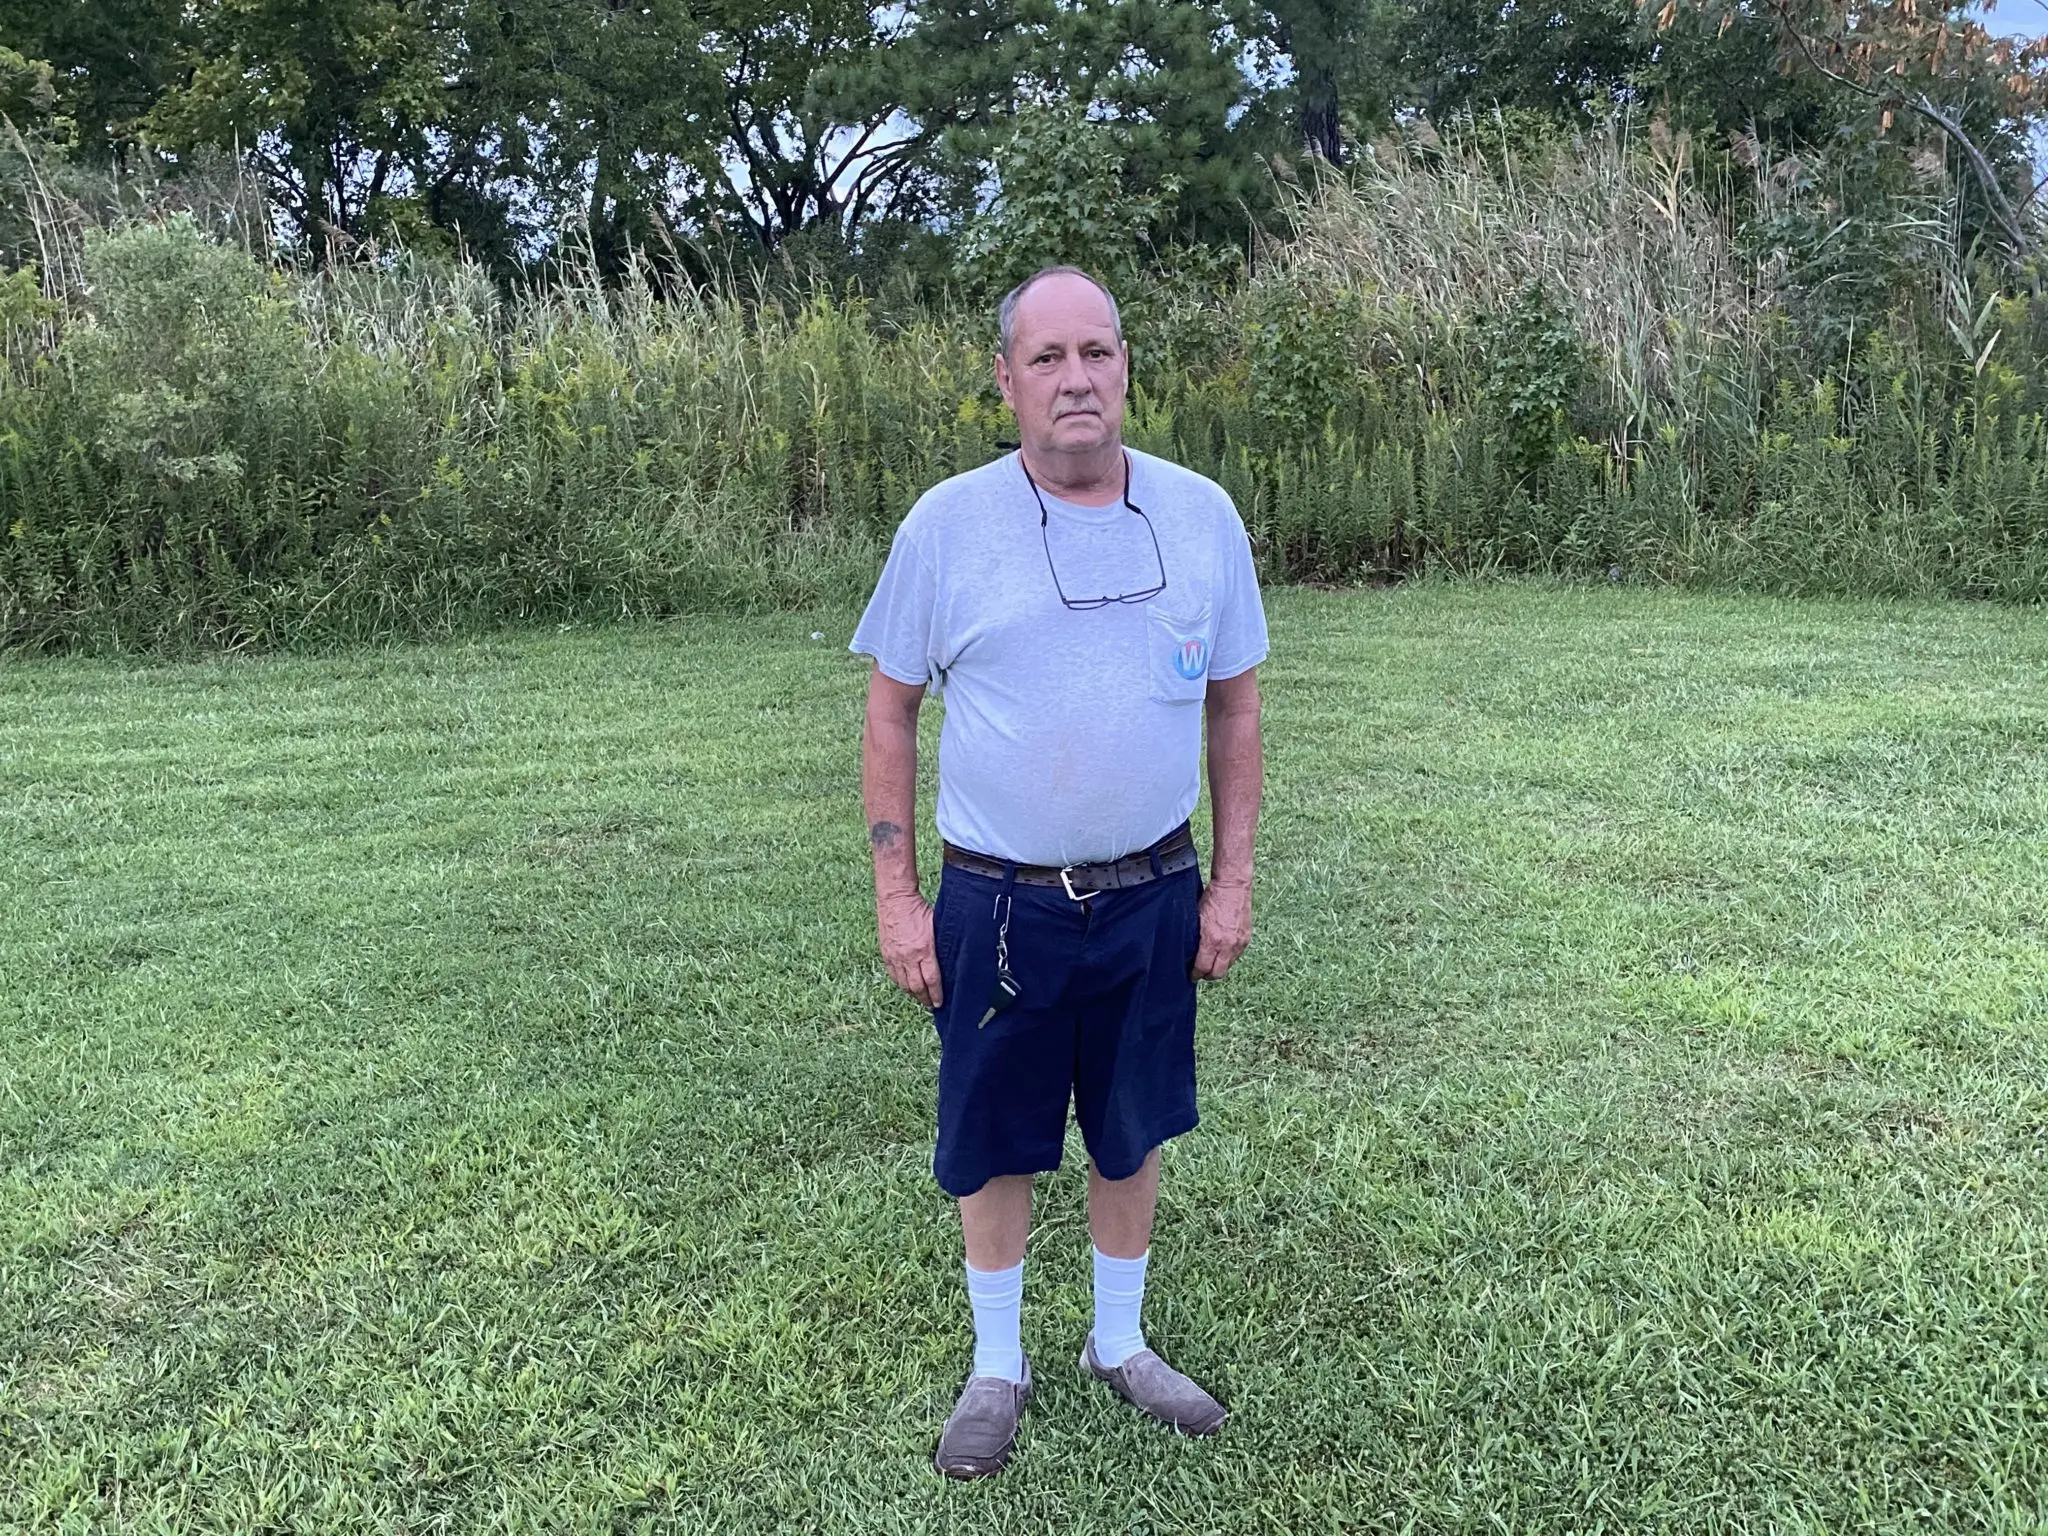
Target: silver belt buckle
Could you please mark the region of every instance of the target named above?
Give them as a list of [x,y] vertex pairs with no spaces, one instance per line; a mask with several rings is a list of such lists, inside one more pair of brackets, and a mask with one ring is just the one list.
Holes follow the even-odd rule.
[[1063,867],[1060,871],[1061,882],[1068,897],[1075,902],[1083,902],[1100,892],[1094,891],[1077,892],[1071,882],[1071,870],[1076,866],[1071,865]]

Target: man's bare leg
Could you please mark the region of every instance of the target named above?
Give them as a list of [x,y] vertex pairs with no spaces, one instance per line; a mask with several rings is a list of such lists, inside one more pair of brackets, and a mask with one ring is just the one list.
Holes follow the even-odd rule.
[[1135,1174],[1120,1180],[1106,1179],[1091,1162],[1089,1172],[1089,1218],[1091,1234],[1097,1250],[1115,1259],[1132,1260],[1144,1257],[1148,1250],[1160,1179],[1160,1151],[1155,1147]]
[[1158,1420],[1198,1436],[1216,1432],[1227,1415],[1221,1404],[1195,1382],[1169,1366],[1147,1347],[1139,1322],[1160,1176],[1160,1154],[1156,1147],[1133,1175],[1121,1180],[1106,1179],[1091,1164],[1089,1190],[1090,1231],[1094,1242],[1094,1325],[1082,1357],[1083,1367],[1112,1386],[1129,1401]]
[[1160,1152],[1154,1147],[1136,1172],[1122,1179],[1109,1179],[1091,1162],[1089,1172],[1089,1223],[1094,1246],[1094,1325],[1091,1335],[1093,1356],[1105,1366],[1116,1366],[1145,1348],[1140,1320],[1150,1239],[1160,1178]]
[[994,1474],[1006,1464],[1016,1437],[1019,1415],[1030,1394],[1030,1375],[1021,1347],[1022,1274],[1032,1208],[1033,1181],[1029,1175],[995,1178],[959,1201],[966,1256],[966,1284],[974,1319],[974,1364],[934,1454],[934,1467],[951,1478],[975,1478]]
[[1021,1338],[1023,1267],[1031,1217],[1033,1182],[1029,1175],[992,1178],[978,1191],[959,1200],[967,1264],[966,1283],[974,1320],[975,1344],[973,1374],[1021,1383],[1026,1377]]
[[980,1190],[959,1200],[967,1263],[981,1271],[1006,1270],[1024,1261],[1028,1238],[1033,1196],[1033,1177],[1026,1175],[991,1178]]

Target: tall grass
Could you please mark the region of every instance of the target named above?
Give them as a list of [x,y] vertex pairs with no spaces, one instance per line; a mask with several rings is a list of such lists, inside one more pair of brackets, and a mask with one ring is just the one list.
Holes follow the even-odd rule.
[[847,596],[871,576],[895,519],[923,485],[990,455],[995,420],[961,410],[981,364],[950,330],[935,324],[882,334],[858,302],[820,293],[787,308],[713,295],[661,302],[573,287],[522,303],[503,303],[472,274],[400,264],[308,279],[276,275],[180,221],[95,238],[86,248],[87,293],[55,353],[16,361],[0,397],[0,639],[27,646],[273,645],[303,638],[437,633],[533,617],[649,615],[705,607],[757,607]]
[[[1477,142],[1454,146],[1427,132],[1428,159],[1383,145],[1366,174],[1325,184],[1299,206],[1292,239],[1275,250],[1279,271],[1314,288],[1358,293],[1376,341],[1420,364],[1473,322],[1510,312],[1525,293],[1539,293],[1565,317],[1597,363],[1592,382],[1600,413],[1615,423],[1617,452],[1635,448],[1660,419],[1729,411],[1752,417],[1756,373],[1770,361],[1769,321],[1775,300],[1764,270],[1738,252],[1725,218],[1709,207],[1693,174],[1691,139],[1659,125],[1630,156],[1613,138],[1593,142],[1586,153],[1557,157],[1531,176],[1509,156],[1488,157]],[[1731,380],[1727,364],[1744,364],[1745,376]]]
[[1210,439],[1237,445],[1235,487],[1257,512],[1274,575],[1344,576],[1434,564],[1528,568],[1774,590],[1949,594],[2037,600],[2048,593],[2048,460],[2043,454],[2048,305],[1971,291],[1972,266],[1925,209],[1896,212],[1912,236],[1867,254],[1866,313],[1846,316],[1850,345],[1837,354],[1817,344],[1843,259],[1819,276],[1799,236],[1840,219],[1835,204],[1761,164],[1747,196],[1703,196],[1690,139],[1655,126],[1634,144],[1600,138],[1530,169],[1427,132],[1421,145],[1383,145],[1359,174],[1314,186],[1242,299],[1243,382],[1176,380],[1181,425],[1192,401],[1214,398]]
[[[313,274],[279,271],[182,214],[87,231],[56,253],[38,296],[20,276],[0,288],[0,645],[33,649],[243,647],[451,632],[501,623],[851,600],[871,581],[894,524],[921,488],[989,457],[1011,426],[988,381],[986,318],[954,312],[884,319],[851,290],[654,295],[576,281],[507,301],[471,272],[400,257]],[[1439,146],[1428,166],[1394,153],[1303,200],[1294,234],[1233,292],[1151,308],[1160,318],[1139,335],[1130,437],[1218,476],[1240,501],[1268,578],[1349,580],[1432,567],[1532,569],[1720,585],[2039,598],[2048,592],[2048,435],[2038,386],[2044,314],[2019,299],[1982,308],[1994,347],[1878,314],[1842,367],[1816,365],[1798,343],[1796,272],[1744,244],[1699,195],[1682,141],[1656,137],[1633,150],[1608,141],[1534,170]]]

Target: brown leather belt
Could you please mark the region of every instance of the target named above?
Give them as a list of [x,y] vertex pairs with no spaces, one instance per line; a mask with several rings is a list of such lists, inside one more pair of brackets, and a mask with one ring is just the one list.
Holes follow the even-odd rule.
[[[1133,887],[1197,866],[1200,858],[1187,823],[1150,847],[1111,861],[1075,864],[1063,867],[1015,864],[1015,882],[1026,885],[1061,887],[1077,901],[1099,892]],[[947,843],[943,845],[944,862],[976,875],[1002,879],[1013,866],[1004,861]],[[1157,874],[1152,859],[1158,856]]]

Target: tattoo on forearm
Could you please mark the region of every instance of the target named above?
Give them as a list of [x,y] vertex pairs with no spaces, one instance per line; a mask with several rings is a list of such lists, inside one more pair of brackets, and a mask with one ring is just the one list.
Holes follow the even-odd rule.
[[885,820],[872,824],[870,830],[871,845],[876,849],[893,848],[901,838],[903,829],[896,823]]

